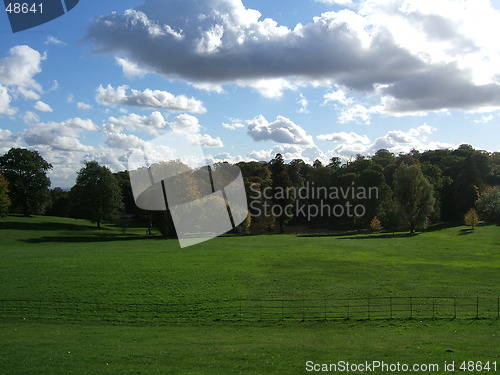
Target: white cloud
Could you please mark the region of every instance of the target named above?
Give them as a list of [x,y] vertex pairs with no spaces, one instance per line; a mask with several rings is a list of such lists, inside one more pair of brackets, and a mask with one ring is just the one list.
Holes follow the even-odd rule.
[[273,99],[277,99],[281,98],[286,90],[295,90],[296,86],[285,79],[280,78],[276,79],[256,79],[236,80],[237,85],[244,87],[249,87],[255,90],[262,96],[266,98]]
[[380,104],[378,105],[365,105],[358,100],[352,97],[348,97],[342,89],[338,89],[335,91],[331,91],[324,95],[324,104],[333,103],[336,108],[340,107],[340,113],[338,117],[338,122],[342,124],[351,122],[362,123],[368,125],[371,123],[371,119],[373,114],[384,112],[384,106]]
[[370,144],[370,139],[365,135],[359,135],[353,132],[348,133],[344,132],[340,132],[338,133],[334,133],[321,135],[317,136],[318,139],[327,141],[347,143],[348,144]]
[[43,145],[48,146],[53,150],[76,151],[89,151],[93,148],[80,143],[79,137],[82,132],[94,132],[98,131],[98,127],[90,120],[86,120],[79,118],[74,118],[61,122],[57,122],[39,123],[32,126],[22,132],[22,135],[26,143],[30,146],[38,146]]
[[[378,113],[396,115],[455,109],[467,111],[500,107],[500,81],[497,74],[500,63],[500,52],[495,36],[500,34],[500,12],[494,9],[488,1],[425,0],[419,1],[393,0],[363,0],[355,3],[347,0],[323,0],[353,8],[326,12],[314,18],[311,22],[289,29],[268,18],[263,19],[258,11],[246,8],[240,0],[171,0],[167,9],[162,0],[146,0],[145,4],[122,14],[114,13],[97,19],[89,26],[89,35],[101,52],[113,53],[119,49],[128,55],[127,59],[141,67],[162,74],[168,79],[180,78],[195,85],[213,87],[231,83],[256,89],[265,97],[279,98],[285,90],[296,90],[298,86],[315,82],[329,87],[336,85],[373,100],[379,107]],[[345,111],[340,120],[369,122],[372,104],[359,102]]]
[[248,121],[248,133],[255,141],[271,140],[278,143],[292,144],[311,145],[314,143],[312,137],[307,134],[305,130],[286,117],[278,116],[274,122],[269,123],[261,114],[253,119]]
[[407,131],[397,130],[393,130],[380,137],[376,138],[373,142],[366,136],[361,136],[355,133],[335,133],[330,135],[320,136],[326,140],[330,140],[341,143],[327,153],[334,156],[340,156],[344,158],[351,158],[359,154],[364,155],[372,155],[377,151],[381,149],[386,149],[396,154],[409,152],[413,149],[421,151],[446,148],[453,148],[457,146],[448,143],[436,142],[427,140],[427,135],[434,133],[436,129],[426,124],[424,124],[416,128],[412,128]]
[[317,159],[324,163],[328,163],[328,158],[326,154],[321,151],[318,147],[314,146],[288,145],[277,145],[271,149],[265,150],[257,150],[247,153],[249,158],[259,161],[268,161],[274,158],[279,152],[285,161],[289,162],[295,159],[301,159],[305,162],[311,164]]
[[12,115],[16,113],[17,109],[13,108],[10,106],[11,100],[11,98],[8,92],[6,87],[5,87],[0,84],[0,115],[4,114],[8,115]]
[[92,105],[82,102],[78,102],[77,104],[77,108],[83,110],[88,110],[92,109]]
[[108,106],[120,105],[133,106],[143,108],[163,109],[175,112],[205,113],[207,111],[203,106],[202,102],[194,98],[189,98],[183,95],[176,96],[166,91],[154,90],[147,89],[143,91],[132,90],[130,95],[127,94],[129,87],[125,85],[114,88],[109,84],[105,89],[101,84],[97,90],[96,101],[100,104]]
[[236,155],[232,155],[226,152],[224,152],[214,155],[206,155],[206,158],[208,162],[213,164],[217,163],[226,162],[233,164],[235,164],[241,162],[245,162],[256,161],[256,160],[247,156]]
[[218,137],[215,138],[207,134],[192,134],[194,135],[189,135],[188,138],[196,144],[200,144],[203,147],[208,147],[212,148],[218,147],[222,147],[224,146],[222,140]]
[[354,5],[353,0],[315,0],[315,2],[324,3],[324,4],[333,5],[338,5],[347,7],[351,7]]
[[480,119],[474,120],[475,123],[481,123],[485,124],[491,122],[492,120],[493,122],[494,116],[490,114],[491,115],[482,115]]
[[111,117],[107,120],[104,126],[104,130],[107,136],[107,144],[113,148],[128,150],[134,149],[146,143],[136,135],[123,133],[124,131],[133,132],[145,132],[154,135],[166,134],[169,133],[184,134],[193,142],[205,147],[223,147],[223,141],[218,137],[213,137],[207,134],[200,134],[201,126],[198,119],[194,116],[182,113],[169,122],[164,118],[160,112],[154,112],[149,116],[142,116],[135,114],[130,114],[119,118]]
[[227,123],[223,123],[222,125],[225,129],[234,130],[242,128],[246,127],[245,126],[244,124],[237,120],[238,121],[234,121],[229,124]]
[[39,52],[25,45],[19,45],[11,48],[8,53],[8,56],[0,60],[0,85],[9,86],[14,87],[15,91],[27,99],[38,100],[42,91],[40,84],[35,81],[33,77],[37,74],[41,72],[41,63],[46,57],[41,55]]
[[124,130],[135,131],[140,131],[155,135],[161,130],[164,129],[171,130],[171,125],[168,123],[160,112],[155,111],[150,116],[143,116],[135,114],[130,114],[119,118],[111,117],[107,120],[105,127],[106,130],[112,132],[120,132]]
[[20,137],[12,133],[10,130],[6,129],[0,129],[0,153],[2,154],[6,152],[11,148],[17,147],[21,147],[22,143]]
[[132,150],[136,149],[144,145],[145,141],[134,135],[130,135],[122,133],[114,132],[107,132],[107,137],[106,144],[113,149]]
[[309,113],[308,108],[309,102],[305,97],[303,94],[300,94],[298,99],[297,101],[300,106],[300,108],[296,111],[299,113]]
[[116,57],[115,60],[118,65],[122,68],[123,72],[124,75],[128,78],[138,77],[142,77],[149,73],[148,70],[142,68],[137,64],[125,58],[122,58]]
[[41,101],[37,101],[34,106],[35,109],[41,112],[53,112],[53,109],[47,104]]
[[49,35],[44,43],[44,44],[49,45],[49,44],[58,45],[65,45],[67,44],[63,42],[57,38],[53,36]]
[[40,119],[39,115],[31,111],[26,111],[24,115],[22,116],[22,120],[27,124],[32,124],[40,121]]

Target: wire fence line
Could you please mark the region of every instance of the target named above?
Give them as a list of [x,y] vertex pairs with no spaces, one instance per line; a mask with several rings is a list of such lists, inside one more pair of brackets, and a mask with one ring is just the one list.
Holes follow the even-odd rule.
[[373,297],[375,298],[309,299],[241,299],[209,301],[193,303],[150,303],[146,304],[132,303],[86,302],[29,300],[0,300],[0,318],[56,319],[66,321],[148,322],[167,323],[198,321],[253,321],[292,320],[296,321],[389,319],[500,319],[500,297]]

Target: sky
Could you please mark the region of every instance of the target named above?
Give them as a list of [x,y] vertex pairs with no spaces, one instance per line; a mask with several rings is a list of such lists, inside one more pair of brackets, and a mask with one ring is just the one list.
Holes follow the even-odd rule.
[[395,153],[443,148],[455,148],[464,143],[492,152],[500,150],[500,0],[289,0],[285,2],[264,0],[131,0],[111,1],[81,0],[75,8],[63,16],[43,25],[12,34],[6,12],[0,12],[0,154],[18,146],[38,151],[54,168],[49,174],[53,187],[71,188],[84,161],[95,160],[115,171],[126,170],[128,156],[147,142],[166,134],[183,134],[202,144],[205,155],[211,162],[268,161],[280,152],[287,161],[300,158],[309,163],[317,159],[325,163],[335,155],[347,161],[359,155],[372,155],[379,149],[387,149]]

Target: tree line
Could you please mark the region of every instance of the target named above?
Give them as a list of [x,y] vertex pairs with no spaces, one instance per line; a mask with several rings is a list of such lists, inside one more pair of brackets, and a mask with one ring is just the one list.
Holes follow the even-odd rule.
[[[318,159],[311,165],[298,158],[287,163],[279,153],[270,162],[241,162],[236,164],[242,172],[250,211],[247,219],[234,231],[257,233],[284,232],[286,226],[317,227],[330,230],[347,229],[407,230],[411,232],[424,229],[431,224],[449,222],[460,223],[472,208],[481,220],[500,224],[500,153],[477,150],[469,145],[462,145],[454,150],[444,149],[421,152],[415,150],[397,155],[383,148],[370,157],[360,155],[346,163],[334,156],[326,166]],[[46,174],[54,167],[42,158],[38,152],[15,147],[0,157],[0,217],[10,213],[26,215],[39,214],[87,219],[99,226],[103,223],[115,223],[126,227],[131,222],[142,225],[150,232],[154,226],[167,236],[176,236],[169,211],[155,212],[140,210],[134,202],[128,171],[114,173],[94,161],[86,162],[77,174],[75,185],[68,191],[57,188],[50,189],[50,180]],[[299,201],[307,206],[363,203],[363,216],[326,217],[321,215],[313,217],[302,217],[296,208]],[[377,197],[338,196],[314,196],[300,197],[297,193],[300,188],[311,187],[330,189],[348,189],[354,187],[377,188]],[[259,209],[260,205],[270,204],[279,209],[265,215]],[[188,195],[194,200],[203,195],[195,186],[190,186]],[[188,171],[190,167],[183,165],[183,170]],[[293,194],[283,194],[284,190]]]

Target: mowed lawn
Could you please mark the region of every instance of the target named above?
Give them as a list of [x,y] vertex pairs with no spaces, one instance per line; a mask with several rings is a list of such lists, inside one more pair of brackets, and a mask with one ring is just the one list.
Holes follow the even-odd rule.
[[[412,237],[348,236],[300,237],[293,235],[222,237],[185,249],[180,249],[176,241],[145,237],[142,229],[129,230],[129,234],[123,236],[119,228],[108,227],[99,231],[86,221],[58,218],[34,217],[8,217],[0,220],[0,299],[18,299],[132,303],[181,303],[234,298],[279,299],[410,296],[497,297],[500,293],[500,226],[482,226],[473,231],[458,227],[426,232]],[[369,360],[415,364],[471,361],[494,362],[500,367],[500,322],[493,320],[427,320],[295,322],[265,322],[241,323],[219,322],[172,325],[129,324],[79,323],[28,320],[0,319],[0,374],[306,374],[306,360],[318,363],[344,361],[359,363]]]
[[30,218],[10,217],[0,221],[0,299],[31,299],[96,302],[155,303],[186,302],[237,298],[284,299],[399,296],[498,296],[500,281],[500,227],[494,226],[479,227],[471,233],[459,227],[424,233],[413,237],[393,238],[371,238],[367,236],[319,237],[298,237],[294,235],[278,235],[217,238],[192,247],[180,249],[177,240],[144,239],[143,230],[136,230],[137,235],[122,236],[119,229],[109,228],[99,231],[86,221],[39,217]]

